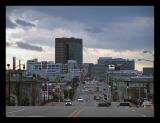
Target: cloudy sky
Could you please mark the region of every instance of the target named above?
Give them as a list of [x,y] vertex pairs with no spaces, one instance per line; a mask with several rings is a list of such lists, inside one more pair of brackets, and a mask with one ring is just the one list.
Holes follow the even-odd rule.
[[154,48],[154,6],[88,6],[7,6],[6,9],[6,63],[12,64],[12,58],[14,55],[17,59],[17,65],[20,58],[22,63],[26,63],[26,60],[29,59],[38,58],[39,61],[44,60],[51,61],[55,61],[55,37],[68,37],[83,38],[83,63],[97,63],[97,59],[100,57],[109,57],[118,58],[135,59],[135,66],[137,70],[142,70],[142,67],[152,67],[153,65],[151,62],[137,61],[138,58],[153,60],[153,56],[148,53],[143,53],[144,50],[151,51],[153,54]]

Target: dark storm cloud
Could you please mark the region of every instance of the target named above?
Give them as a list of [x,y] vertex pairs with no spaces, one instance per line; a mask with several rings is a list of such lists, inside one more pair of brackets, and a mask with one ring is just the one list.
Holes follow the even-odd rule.
[[36,25],[29,22],[19,19],[14,20],[16,21],[16,23],[22,26],[33,27]]
[[[154,7],[146,7],[138,6],[132,7],[128,6],[124,7],[86,7],[66,7],[62,6],[52,7],[44,7],[39,6],[35,7],[22,6],[24,7],[8,7],[7,9],[8,13],[14,13],[16,17],[22,18],[24,17],[31,21],[20,22],[25,20],[21,20],[16,24],[24,25],[21,23],[29,23],[32,25],[30,22],[38,20],[37,27],[44,29],[48,31],[53,31],[57,28],[62,28],[56,34],[66,35],[68,33],[73,35],[77,37],[83,38],[85,46],[89,48],[112,49],[119,51],[126,50],[152,49],[154,48],[154,16],[153,18],[154,12]],[[44,35],[38,36],[40,35],[35,34],[35,36],[30,36],[30,35],[22,37],[22,40],[27,41],[34,44],[38,41],[39,44],[48,45],[53,46],[54,43],[51,38],[48,38]],[[83,25],[85,26],[79,26],[79,22]],[[77,30],[80,32],[78,33],[73,30]],[[18,11],[12,11],[16,9]]]
[[22,39],[24,40],[34,44],[39,44],[45,46],[54,46],[54,38],[50,36],[45,36],[41,35],[43,36],[33,36],[31,37],[29,36]]
[[38,46],[32,45],[27,43],[21,42],[16,42],[17,46],[20,48],[29,50],[40,51],[40,52],[43,51],[43,48]]
[[11,21],[9,17],[7,15],[6,17],[6,28],[13,28],[17,27],[17,25]]
[[93,33],[98,33],[103,32],[102,28],[92,27],[94,28],[88,28],[84,29],[85,31]]

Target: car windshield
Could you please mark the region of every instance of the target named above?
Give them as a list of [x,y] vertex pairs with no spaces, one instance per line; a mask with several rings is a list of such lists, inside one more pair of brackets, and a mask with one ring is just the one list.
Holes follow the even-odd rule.
[[69,99],[67,100],[64,101],[66,102],[71,102],[71,100]]

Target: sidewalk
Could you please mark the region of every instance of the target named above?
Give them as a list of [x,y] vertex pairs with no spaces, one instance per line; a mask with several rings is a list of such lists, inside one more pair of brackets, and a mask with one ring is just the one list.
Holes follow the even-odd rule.
[[59,102],[50,102],[43,105],[44,106],[54,106]]

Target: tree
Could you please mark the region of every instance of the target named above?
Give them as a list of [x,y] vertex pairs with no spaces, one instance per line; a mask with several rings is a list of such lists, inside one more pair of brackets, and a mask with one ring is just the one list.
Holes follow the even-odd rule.
[[60,79],[61,78],[57,77],[53,80],[52,81],[52,82],[57,84],[60,83]]

